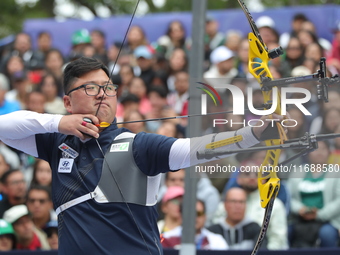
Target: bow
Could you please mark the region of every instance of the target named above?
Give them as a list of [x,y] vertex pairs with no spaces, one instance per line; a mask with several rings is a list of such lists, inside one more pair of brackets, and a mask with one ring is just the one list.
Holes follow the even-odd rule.
[[[280,179],[278,178],[275,170],[279,167],[300,156],[309,153],[317,148],[317,141],[336,138],[340,136],[340,134],[320,135],[311,135],[307,132],[303,137],[295,139],[288,140],[285,132],[281,124],[277,122],[273,129],[266,130],[266,135],[260,138],[265,141],[266,146],[247,149],[223,151],[216,152],[212,150],[206,150],[203,152],[197,152],[197,158],[200,159],[204,158],[209,159],[227,154],[240,153],[263,150],[267,150],[265,158],[261,164],[258,174],[258,186],[260,194],[261,205],[265,210],[265,214],[259,236],[251,254],[255,255],[260,247],[267,231],[275,198],[277,196],[280,186]],[[317,87],[318,98],[328,103],[328,85],[338,83],[340,78],[336,75],[330,78],[326,77],[326,63],[325,58],[321,58],[320,63],[320,70],[315,74],[299,77],[278,79],[274,81],[268,66],[269,60],[277,57],[283,54],[283,49],[279,47],[269,51],[262,39],[257,27],[243,0],[238,0],[250,24],[252,31],[248,36],[249,48],[249,64],[248,62],[249,71],[255,78],[260,85],[264,100],[263,106],[267,109],[274,109],[274,113],[281,114],[280,92],[277,87],[286,84],[298,83],[304,81],[317,81],[320,83]],[[289,148],[298,148],[302,149],[299,153],[279,164],[279,160],[281,149],[287,149]],[[277,98],[276,105],[273,104],[273,96],[276,92]],[[207,147],[205,149],[212,149]]]
[[[278,165],[281,149],[269,149],[266,154],[264,161],[261,163],[258,175],[258,186],[260,194],[261,206],[266,209],[259,237],[251,254],[256,254],[261,245],[267,231],[275,198],[277,196],[280,186],[280,180],[274,170]],[[272,75],[269,69],[268,64],[269,60],[282,54],[282,48],[280,47],[269,52],[267,47],[263,41],[256,25],[243,0],[238,0],[248,20],[253,32],[248,34],[249,50],[249,71],[256,79],[262,88],[263,84],[263,80],[268,79],[272,80]],[[281,114],[280,101],[280,93],[278,89],[274,87],[276,89],[262,89],[262,93],[263,95],[265,108],[269,108],[269,105],[275,109],[274,113]],[[265,140],[266,146],[277,146],[283,144],[287,139],[285,131],[280,123],[276,122],[276,132],[279,136],[279,138]],[[277,105],[270,105],[273,97],[273,93],[277,93]]]

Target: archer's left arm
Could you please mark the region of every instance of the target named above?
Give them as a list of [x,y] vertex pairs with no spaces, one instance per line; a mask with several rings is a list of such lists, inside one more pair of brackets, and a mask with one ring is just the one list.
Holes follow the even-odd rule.
[[[216,151],[221,150],[233,150],[242,149],[248,148],[260,142],[259,141],[252,131],[251,127],[246,127],[235,131],[223,132],[219,133],[211,134],[200,137],[181,139],[176,140],[172,145],[170,150],[169,161],[169,166],[171,170],[176,170],[198,164],[217,159],[215,157],[209,160],[204,159],[198,160],[196,154],[197,151],[204,151],[207,144],[230,138],[234,136],[241,135],[242,137],[242,141],[238,142],[218,148]],[[231,154],[223,156],[223,157],[227,157],[231,155]]]

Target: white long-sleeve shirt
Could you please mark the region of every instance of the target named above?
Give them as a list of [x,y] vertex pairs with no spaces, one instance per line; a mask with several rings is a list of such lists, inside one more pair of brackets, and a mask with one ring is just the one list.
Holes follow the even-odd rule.
[[[41,114],[29,111],[19,111],[0,116],[0,140],[12,147],[36,157],[38,156],[35,139],[35,134],[46,133],[52,133],[59,132],[58,127],[61,119],[64,115]],[[246,127],[235,131],[223,132],[216,134],[205,135],[201,137],[177,139],[173,144],[170,151],[169,158],[170,169],[175,170],[210,161],[202,158],[200,161],[196,156],[196,151],[204,151],[206,144],[225,139],[238,135],[242,135],[243,140],[237,143],[224,146],[215,150],[233,150],[251,147],[259,142],[252,132],[250,127]]]

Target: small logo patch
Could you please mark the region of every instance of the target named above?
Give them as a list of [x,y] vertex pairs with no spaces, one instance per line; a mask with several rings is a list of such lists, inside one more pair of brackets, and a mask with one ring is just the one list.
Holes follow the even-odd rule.
[[60,173],[71,173],[73,164],[74,163],[74,159],[68,158],[61,158],[59,162],[58,171]]
[[65,154],[71,158],[73,158],[73,159],[77,157],[78,157],[79,153],[66,144],[64,143],[63,143],[58,147],[63,153],[64,154]]
[[129,146],[129,142],[124,142],[126,143],[121,143],[113,144],[111,145],[110,152],[117,152],[128,151]]

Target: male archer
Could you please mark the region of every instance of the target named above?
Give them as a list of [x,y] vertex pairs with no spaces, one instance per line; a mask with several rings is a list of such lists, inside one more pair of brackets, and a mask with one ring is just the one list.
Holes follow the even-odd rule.
[[[52,178],[53,202],[58,215],[59,233],[59,254],[163,254],[157,224],[157,215],[155,206],[160,179],[160,173],[176,170],[207,161],[196,159],[196,151],[204,150],[206,144],[238,135],[243,137],[243,141],[222,147],[220,149],[232,149],[247,148],[258,143],[261,134],[269,122],[258,128],[245,127],[235,132],[226,132],[195,138],[179,139],[146,133],[133,134],[127,129],[119,128],[114,124],[117,102],[117,85],[112,84],[108,68],[95,59],[83,57],[68,64],[64,72],[64,105],[70,115],[60,115],[40,114],[28,111],[20,111],[0,116],[0,140],[12,147],[49,162],[53,171]],[[97,127],[101,122],[114,123],[106,128]],[[281,120],[282,116],[275,116]]]

